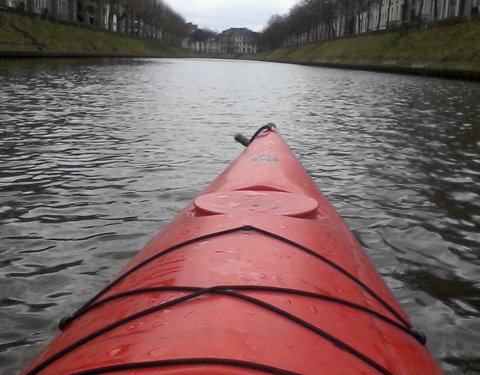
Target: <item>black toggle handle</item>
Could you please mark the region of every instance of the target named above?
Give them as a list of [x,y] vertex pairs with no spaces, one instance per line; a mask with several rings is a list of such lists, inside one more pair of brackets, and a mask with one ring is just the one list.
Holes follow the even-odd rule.
[[235,140],[243,145],[243,146],[248,147],[250,142],[250,140],[246,137],[243,135],[239,133],[237,133],[234,138],[235,138]]
[[243,146],[248,147],[253,141],[261,132],[265,130],[269,130],[269,131],[276,127],[276,125],[272,123],[270,123],[266,125],[261,127],[253,136],[250,140],[244,136],[242,134],[238,133],[234,137],[236,141],[242,144]]

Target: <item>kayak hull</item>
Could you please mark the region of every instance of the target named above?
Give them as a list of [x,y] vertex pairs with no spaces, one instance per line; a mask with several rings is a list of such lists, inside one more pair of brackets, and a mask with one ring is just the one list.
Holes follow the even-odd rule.
[[63,331],[22,374],[122,374],[131,372],[137,374],[305,374],[442,374],[407,317],[370,262],[356,239],[308,175],[275,129],[267,129],[259,134],[247,149],[203,192],[193,201],[128,264],[111,283],[81,309],[62,322]]

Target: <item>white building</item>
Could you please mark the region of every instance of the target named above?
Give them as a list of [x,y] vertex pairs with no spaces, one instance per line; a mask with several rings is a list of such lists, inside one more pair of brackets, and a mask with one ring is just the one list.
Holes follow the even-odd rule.
[[219,35],[212,37],[196,39],[195,34],[199,28],[193,27],[191,36],[183,41],[183,47],[194,51],[203,53],[224,54],[255,53],[257,52],[257,36],[258,34],[246,28],[232,28],[224,31]]
[[222,53],[257,53],[257,36],[258,34],[252,31],[247,28],[231,28],[222,32],[219,37],[222,44]]

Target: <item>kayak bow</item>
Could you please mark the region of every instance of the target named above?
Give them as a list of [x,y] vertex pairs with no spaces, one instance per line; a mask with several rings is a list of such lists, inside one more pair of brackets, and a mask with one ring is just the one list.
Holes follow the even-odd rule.
[[304,170],[274,127],[266,126],[250,141],[243,139],[246,149],[211,185],[192,202],[132,260],[127,264],[115,279],[78,311],[61,322],[62,333],[44,350],[22,374],[60,374],[83,375],[91,374],[248,375],[259,374],[346,375],[371,374],[402,375],[435,375],[442,373],[425,347],[424,337],[416,330],[370,262],[356,239]]

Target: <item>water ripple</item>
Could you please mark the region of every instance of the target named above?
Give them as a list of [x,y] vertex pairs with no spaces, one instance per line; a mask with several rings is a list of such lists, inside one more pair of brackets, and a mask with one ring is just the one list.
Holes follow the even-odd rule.
[[391,289],[419,328],[428,334],[430,348],[447,375],[479,373],[478,338],[480,331],[480,109],[480,87],[473,83],[276,64],[201,60],[137,60],[1,61],[0,122],[0,326],[0,374],[10,375],[20,370],[56,333],[57,318],[68,314],[99,290],[147,241],[214,178],[242,149],[230,139],[238,130],[248,134],[264,123],[276,122],[296,155],[351,227]]

